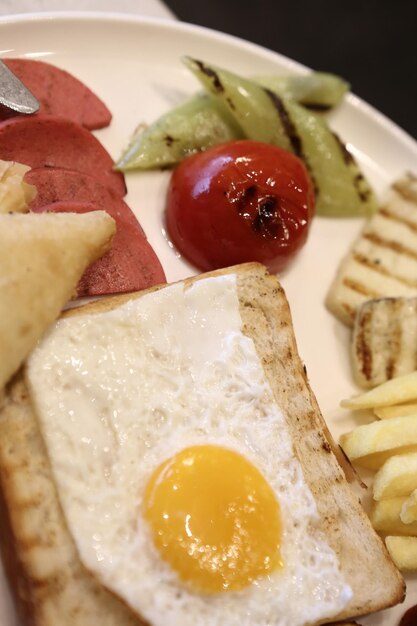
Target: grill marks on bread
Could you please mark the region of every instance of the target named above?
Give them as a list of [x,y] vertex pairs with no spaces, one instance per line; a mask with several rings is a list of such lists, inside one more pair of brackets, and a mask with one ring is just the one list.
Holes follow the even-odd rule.
[[104,589],[82,565],[72,538],[66,526],[44,445],[28,395],[22,373],[10,385],[5,402],[0,412],[0,485],[8,512],[0,511],[3,524],[8,516],[8,526],[2,533],[2,539],[7,539],[6,566],[20,607],[30,624],[83,626],[96,623],[105,626],[144,626],[144,622],[135,617],[125,605]]
[[388,297],[408,297],[417,296],[417,178],[409,174],[393,185],[386,203],[378,211],[366,224],[361,234],[340,266],[338,273],[329,291],[326,302],[329,309],[342,321],[348,325],[353,325],[358,307],[368,299]]
[[[353,596],[343,612],[332,619],[351,619],[357,615],[379,610],[401,601],[404,596],[404,582],[389,557],[381,540],[374,531],[356,496],[345,478],[353,480],[351,467],[333,440],[322,417],[298,353],[288,304],[284,293],[276,278],[268,275],[265,268],[257,264],[246,264],[235,268],[211,273],[215,275],[236,271],[243,332],[253,340],[275,399],[285,414],[293,442],[294,452],[301,461],[305,478],[315,498],[320,518],[316,532],[325,532],[327,540],[337,554],[342,572],[353,591]],[[11,518],[14,558],[22,567],[27,585],[24,597],[20,594],[20,602],[29,602],[31,622],[34,626],[83,626],[96,623],[102,626],[143,626],[142,622],[111,594],[104,589],[82,566],[64,517],[36,417],[26,390],[24,379],[21,374],[8,391],[5,405],[0,411],[0,483]],[[140,293],[106,298],[65,314],[69,316],[113,309],[128,300],[164,287],[157,287]],[[45,564],[51,569],[40,576],[33,571]],[[40,545],[35,551],[28,545],[38,534]],[[33,514],[25,523],[26,508],[21,507],[23,499]],[[37,494],[43,495],[37,508],[28,503],[38,501]],[[38,586],[39,580],[48,581],[47,585]],[[192,283],[197,278],[185,280],[186,285]],[[16,479],[22,471],[20,486]],[[27,489],[28,493],[23,497],[21,489]]]

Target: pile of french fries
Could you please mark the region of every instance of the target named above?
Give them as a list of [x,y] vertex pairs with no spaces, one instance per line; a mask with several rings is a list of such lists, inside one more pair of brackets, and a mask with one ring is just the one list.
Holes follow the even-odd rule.
[[349,459],[356,465],[376,471],[373,483],[373,501],[370,518],[375,530],[384,535],[387,548],[398,568],[402,570],[417,570],[417,371],[390,380],[361,395],[342,401],[341,406],[350,410],[371,409],[375,415],[376,421],[360,426],[341,437],[340,444]]

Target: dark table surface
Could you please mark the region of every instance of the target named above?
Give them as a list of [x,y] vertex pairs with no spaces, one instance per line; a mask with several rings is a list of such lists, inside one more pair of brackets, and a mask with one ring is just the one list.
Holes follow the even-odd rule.
[[240,37],[276,51],[314,69],[337,73],[350,82],[353,92],[381,111],[417,139],[417,0],[364,0],[345,3],[327,0],[297,2],[293,0],[254,0],[250,2],[234,0],[164,0],[170,9],[183,21],[204,26]]

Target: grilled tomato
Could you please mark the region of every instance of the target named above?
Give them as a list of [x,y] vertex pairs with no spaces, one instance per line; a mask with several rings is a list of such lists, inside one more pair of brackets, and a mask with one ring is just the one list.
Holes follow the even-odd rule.
[[206,271],[244,262],[257,261],[266,265],[271,272],[280,272],[286,267],[306,241],[314,209],[314,195],[313,184],[303,163],[294,155],[276,146],[252,140],[240,140],[219,145],[185,159],[173,172],[169,186],[166,207],[166,224],[169,238],[184,258],[202,271]]

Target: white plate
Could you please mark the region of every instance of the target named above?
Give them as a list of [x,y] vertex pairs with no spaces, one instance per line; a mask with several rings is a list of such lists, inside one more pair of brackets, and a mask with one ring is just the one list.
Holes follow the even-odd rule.
[[[188,54],[244,74],[276,72],[306,72],[304,67],[277,54],[241,40],[205,29],[175,22],[167,22],[113,14],[41,14],[0,20],[0,56],[22,56],[49,61],[72,72],[103,98],[113,114],[111,127],[96,134],[115,159],[119,156],[131,133],[140,121],[149,122],[198,88],[197,82],[180,62],[181,55]],[[348,354],[348,331],[325,310],[323,301],[339,261],[361,225],[360,221],[316,218],[307,244],[296,262],[282,279],[292,310],[299,349],[323,412],[335,437],[355,425],[352,416],[339,408],[340,400],[356,391],[351,378]],[[406,170],[417,168],[417,144],[399,128],[365,103],[351,94],[331,117],[331,125],[349,143],[378,192],[382,194],[390,182]],[[181,260],[168,245],[163,235],[162,220],[165,193],[169,173],[129,173],[126,178],[129,191],[127,201],[139,218],[166,271],[168,282],[193,274],[193,269]],[[406,607],[417,602],[417,580],[410,579],[406,604],[363,620],[363,626],[396,626]],[[6,601],[5,583],[0,589],[0,626],[13,626],[16,622],[11,606]]]

